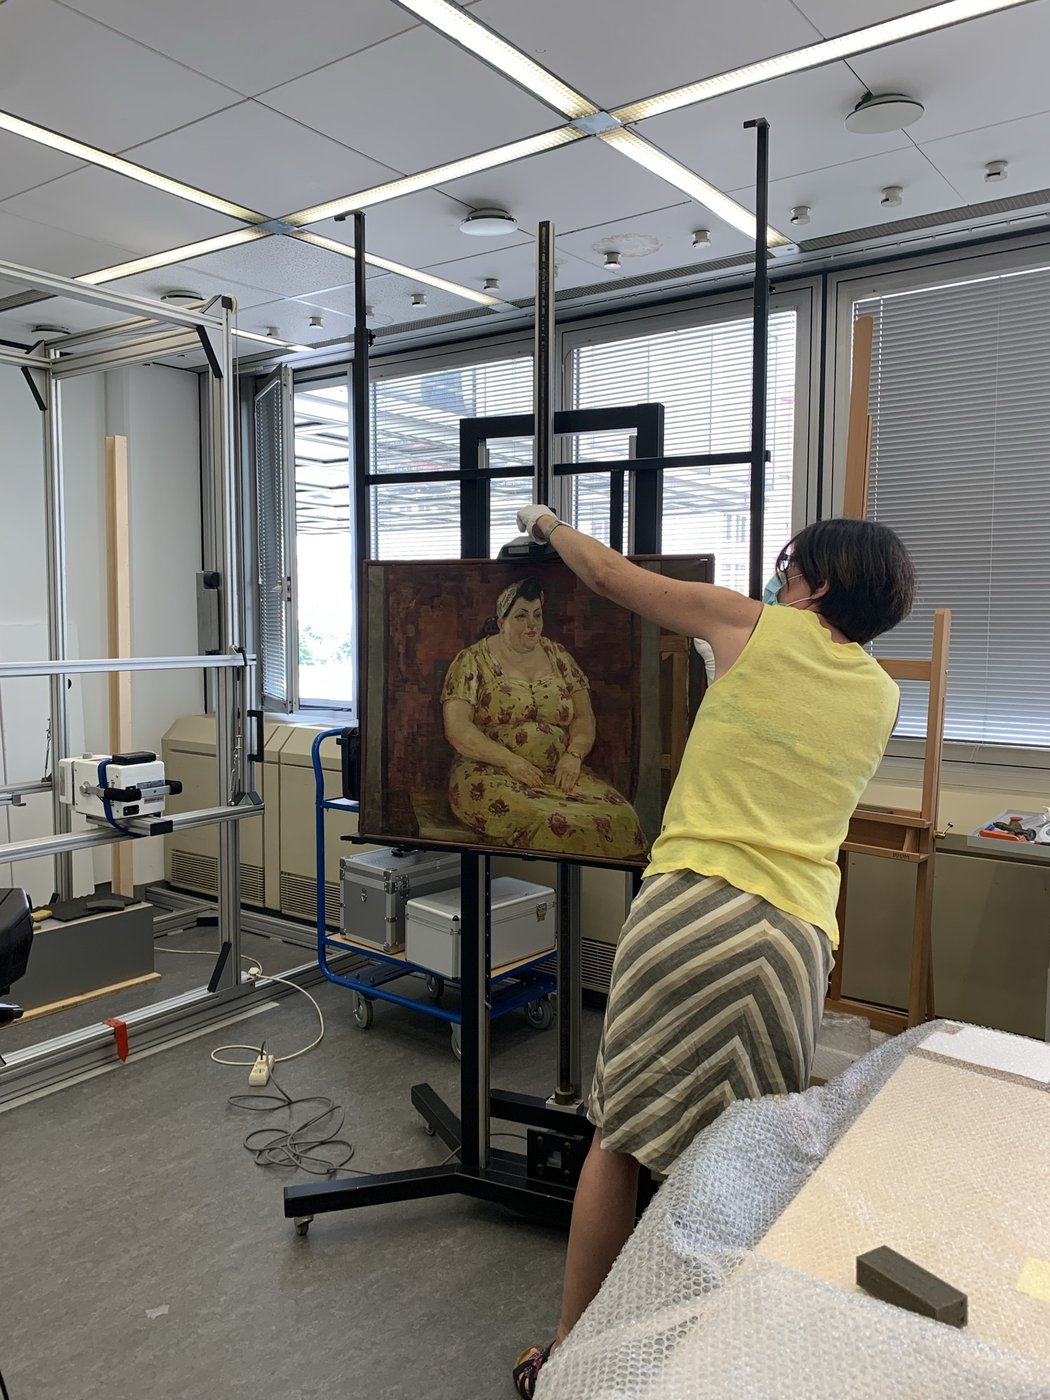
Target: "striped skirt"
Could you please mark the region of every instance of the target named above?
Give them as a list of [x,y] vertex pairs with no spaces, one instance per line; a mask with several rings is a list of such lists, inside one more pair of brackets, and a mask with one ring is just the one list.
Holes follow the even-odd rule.
[[588,1115],[601,1130],[604,1147],[633,1156],[656,1173],[665,1174],[692,1139],[735,1100],[807,1088],[832,958],[830,939],[812,925],[718,879],[680,871],[647,878],[635,899],[619,939]]

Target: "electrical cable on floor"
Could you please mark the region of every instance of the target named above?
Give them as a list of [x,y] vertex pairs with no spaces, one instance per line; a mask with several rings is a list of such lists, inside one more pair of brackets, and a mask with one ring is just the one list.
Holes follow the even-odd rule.
[[[307,1096],[293,1100],[271,1074],[270,1083],[278,1093],[242,1094],[230,1096],[228,1102],[236,1109],[254,1112],[274,1112],[307,1104],[323,1105],[322,1110],[293,1128],[270,1127],[253,1130],[243,1139],[243,1145],[260,1167],[286,1167],[302,1170],[314,1175],[329,1176],[344,1168],[354,1155],[354,1145],[338,1136],[345,1121],[345,1110],[325,1096]],[[320,1153],[327,1148],[346,1149],[335,1162]],[[336,1119],[330,1131],[310,1136],[326,1119]],[[369,1175],[355,1170],[354,1174]]]
[[2,1396],[2,1400],[10,1400],[10,1398],[2,1373],[0,1373],[0,1396]]

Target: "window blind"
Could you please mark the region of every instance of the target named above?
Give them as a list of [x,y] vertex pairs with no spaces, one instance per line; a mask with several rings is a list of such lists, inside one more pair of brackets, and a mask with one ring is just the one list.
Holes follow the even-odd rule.
[[263,702],[268,708],[288,710],[294,706],[294,684],[291,651],[295,627],[291,611],[292,587],[292,562],[289,496],[291,481],[288,425],[290,374],[278,371],[261,386],[254,399],[254,448],[258,518],[257,547],[259,597],[258,644]]
[[[531,357],[520,357],[375,380],[370,388],[374,472],[457,470],[459,466],[459,423],[464,418],[532,412],[533,387]],[[448,559],[460,556],[460,495],[458,483],[429,483],[376,485],[372,494],[372,556],[381,559]],[[497,479],[492,486],[490,524],[491,551],[494,557],[504,543],[518,534],[515,519],[517,509],[531,492],[531,482],[526,478]],[[531,465],[533,458],[532,438],[493,440],[489,445],[490,466]]]
[[[703,452],[746,451],[750,448],[752,335],[751,318],[739,318],[577,347],[573,353],[574,408],[584,408],[658,402],[665,406],[665,452],[669,455]],[[669,553],[713,552],[718,583],[746,592],[748,583],[750,478],[748,466],[685,469],[665,472],[663,484],[663,549]],[[796,317],[793,309],[771,314],[769,326],[768,442],[772,457],[766,473],[765,553],[767,574],[790,533],[794,426]],[[609,483],[606,478],[576,478],[576,515],[582,529],[608,540]],[[629,455],[628,432],[581,435],[577,442],[578,461],[599,460]]]
[[[870,407],[873,419],[869,516],[896,529],[913,555],[918,579],[918,601],[910,620],[874,645],[876,654],[929,656],[933,609],[944,605],[953,611],[945,737],[977,745],[1050,746],[1050,638],[1042,566],[1050,555],[1050,401],[1047,394],[1047,365],[1050,361],[1050,268],[858,301],[854,313],[874,317]],[[905,687],[897,734],[921,737],[925,732],[925,687]]]

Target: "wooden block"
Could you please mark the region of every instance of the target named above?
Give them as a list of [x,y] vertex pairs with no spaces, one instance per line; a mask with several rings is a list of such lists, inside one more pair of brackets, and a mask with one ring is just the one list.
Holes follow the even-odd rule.
[[952,1326],[963,1327],[967,1320],[967,1296],[959,1290],[891,1248],[883,1246],[856,1257],[856,1280],[858,1285],[873,1296],[886,1302]]

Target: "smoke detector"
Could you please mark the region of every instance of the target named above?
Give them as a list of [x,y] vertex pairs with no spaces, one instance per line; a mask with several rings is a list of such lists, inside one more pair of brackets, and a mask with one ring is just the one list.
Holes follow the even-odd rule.
[[414,307],[425,307],[427,304],[427,297],[425,293],[421,292],[416,292],[411,295],[411,305]]
[[810,223],[811,211],[811,206],[807,205],[800,205],[792,208],[790,215],[790,221],[792,225],[807,225]]
[[1006,180],[1008,163],[1006,160],[997,160],[986,163],[985,167],[984,180],[987,183],[998,183]]
[[54,324],[40,324],[30,327],[31,334],[41,340],[57,339],[72,335],[70,327]]
[[206,299],[202,294],[194,290],[188,289],[173,288],[161,293],[160,300],[163,302],[178,305],[185,305],[202,302]]
[[711,244],[711,237],[710,230],[706,228],[700,228],[693,231],[692,236],[692,245],[694,249],[701,250],[706,250],[710,248]]
[[845,119],[846,129],[855,134],[868,135],[881,134],[905,128],[917,121],[924,113],[924,105],[906,94],[895,93],[876,95],[867,92]]
[[882,188],[880,202],[883,207],[896,207],[901,205],[903,201],[903,188],[900,186],[890,186]]
[[616,274],[622,272],[621,254],[616,251],[611,250],[604,253],[604,269],[611,274]]
[[505,236],[517,231],[518,226],[515,218],[505,210],[494,208],[482,208],[474,211],[466,216],[459,224],[461,232],[474,236],[488,237]]

